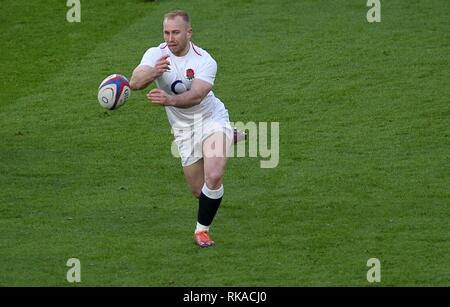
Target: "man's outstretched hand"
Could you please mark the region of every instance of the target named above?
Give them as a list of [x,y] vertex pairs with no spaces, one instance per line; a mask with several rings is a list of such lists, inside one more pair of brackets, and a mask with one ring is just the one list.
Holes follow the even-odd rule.
[[154,89],[152,89],[147,95],[147,99],[151,101],[152,103],[157,104],[164,106],[169,106],[173,105],[171,102],[171,96],[169,95],[164,91],[160,89],[156,88]]

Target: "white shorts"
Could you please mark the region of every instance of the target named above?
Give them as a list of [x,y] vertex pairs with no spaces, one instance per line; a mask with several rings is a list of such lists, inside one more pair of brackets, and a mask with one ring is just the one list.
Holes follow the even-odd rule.
[[203,141],[215,132],[223,132],[227,139],[227,144],[231,144],[233,137],[233,130],[229,121],[228,113],[225,109],[223,112],[202,120],[201,124],[192,126],[192,128],[180,129],[173,128],[173,131],[179,155],[181,159],[181,163],[183,167],[189,166],[203,158]]

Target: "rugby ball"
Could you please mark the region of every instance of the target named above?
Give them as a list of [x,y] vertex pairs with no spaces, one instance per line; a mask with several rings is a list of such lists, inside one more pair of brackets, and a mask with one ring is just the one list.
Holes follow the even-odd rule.
[[128,79],[124,76],[119,74],[112,74],[103,80],[100,85],[98,89],[98,101],[102,107],[109,110],[113,110],[118,108],[124,104],[128,99],[130,97],[131,91]]

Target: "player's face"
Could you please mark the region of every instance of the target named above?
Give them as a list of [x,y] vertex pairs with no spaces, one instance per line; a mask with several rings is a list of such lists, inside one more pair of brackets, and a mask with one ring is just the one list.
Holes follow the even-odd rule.
[[183,56],[188,52],[189,48],[189,43],[191,38],[192,32],[192,28],[184,21],[182,17],[178,16],[174,18],[164,20],[164,39],[172,53],[178,56]]

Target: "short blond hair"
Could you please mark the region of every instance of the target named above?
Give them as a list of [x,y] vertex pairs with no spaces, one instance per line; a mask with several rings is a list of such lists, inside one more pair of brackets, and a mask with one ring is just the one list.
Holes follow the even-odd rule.
[[174,10],[164,15],[164,20],[169,19],[173,19],[178,16],[180,16],[186,23],[189,27],[191,25],[189,16],[186,11],[180,10]]

